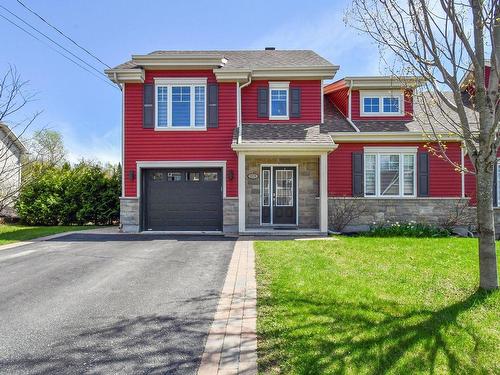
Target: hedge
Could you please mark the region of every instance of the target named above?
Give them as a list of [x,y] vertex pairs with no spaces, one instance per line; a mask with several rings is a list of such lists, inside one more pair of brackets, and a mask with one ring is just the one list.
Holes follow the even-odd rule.
[[76,224],[81,225],[91,223],[97,225],[106,225],[119,221],[119,199],[121,187],[120,167],[104,167],[98,163],[86,162],[81,162],[73,167],[67,164],[61,167],[54,167],[43,170],[38,177],[23,186],[16,206],[17,212],[22,222],[31,225],[67,225]]

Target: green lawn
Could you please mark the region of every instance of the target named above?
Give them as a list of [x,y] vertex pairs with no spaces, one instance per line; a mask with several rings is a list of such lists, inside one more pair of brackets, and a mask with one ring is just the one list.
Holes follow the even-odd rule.
[[432,239],[340,237],[337,241],[272,241],[256,243],[258,296],[258,340],[259,372],[265,374],[429,374],[500,374],[500,292],[486,294],[475,290],[478,284],[478,261],[476,240],[451,238]]
[[82,230],[95,228],[92,226],[27,226],[15,224],[2,224],[0,227],[0,245],[3,245],[15,242],[28,240],[36,238],[50,235],[64,232]]

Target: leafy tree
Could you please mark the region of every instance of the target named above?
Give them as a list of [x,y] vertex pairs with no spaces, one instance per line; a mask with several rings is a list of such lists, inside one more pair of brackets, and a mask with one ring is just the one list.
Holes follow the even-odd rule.
[[[477,217],[479,237],[480,288],[489,289],[498,289],[498,276],[492,194],[494,170],[497,162],[497,153],[500,143],[500,136],[498,127],[500,115],[499,105],[500,37],[500,2],[496,0],[471,0],[460,2],[452,0],[354,0],[346,15],[347,23],[370,37],[378,44],[383,61],[395,77],[407,75],[419,76],[422,80],[421,100],[417,96],[415,102],[422,107],[428,121],[434,128],[429,136],[441,145],[437,128],[444,126],[452,134],[462,139],[466,151],[473,164],[476,177],[477,199]],[[471,75],[475,90],[465,92],[470,96],[465,98],[461,80],[466,74]],[[489,77],[485,73],[487,59],[491,67]],[[430,101],[437,107],[438,111],[429,111]],[[440,146],[440,150],[446,159],[446,147]],[[474,111],[467,111],[470,106]]]

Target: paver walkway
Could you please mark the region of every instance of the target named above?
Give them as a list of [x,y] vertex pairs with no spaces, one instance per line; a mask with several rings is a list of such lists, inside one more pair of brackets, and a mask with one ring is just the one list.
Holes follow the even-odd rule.
[[198,375],[247,374],[257,374],[256,304],[255,253],[253,247],[253,241],[239,239],[236,243],[213,323],[210,329],[198,374]]

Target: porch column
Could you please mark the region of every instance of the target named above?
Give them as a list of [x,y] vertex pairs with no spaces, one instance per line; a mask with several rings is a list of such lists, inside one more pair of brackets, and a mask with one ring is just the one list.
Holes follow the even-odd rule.
[[320,182],[319,185],[320,205],[320,231],[326,233],[328,230],[328,164],[327,153],[321,153],[320,158],[319,178]]
[[238,154],[238,215],[238,219],[239,233],[244,232],[246,228],[245,217],[245,205],[246,207],[245,198],[245,183],[246,155],[240,151]]

